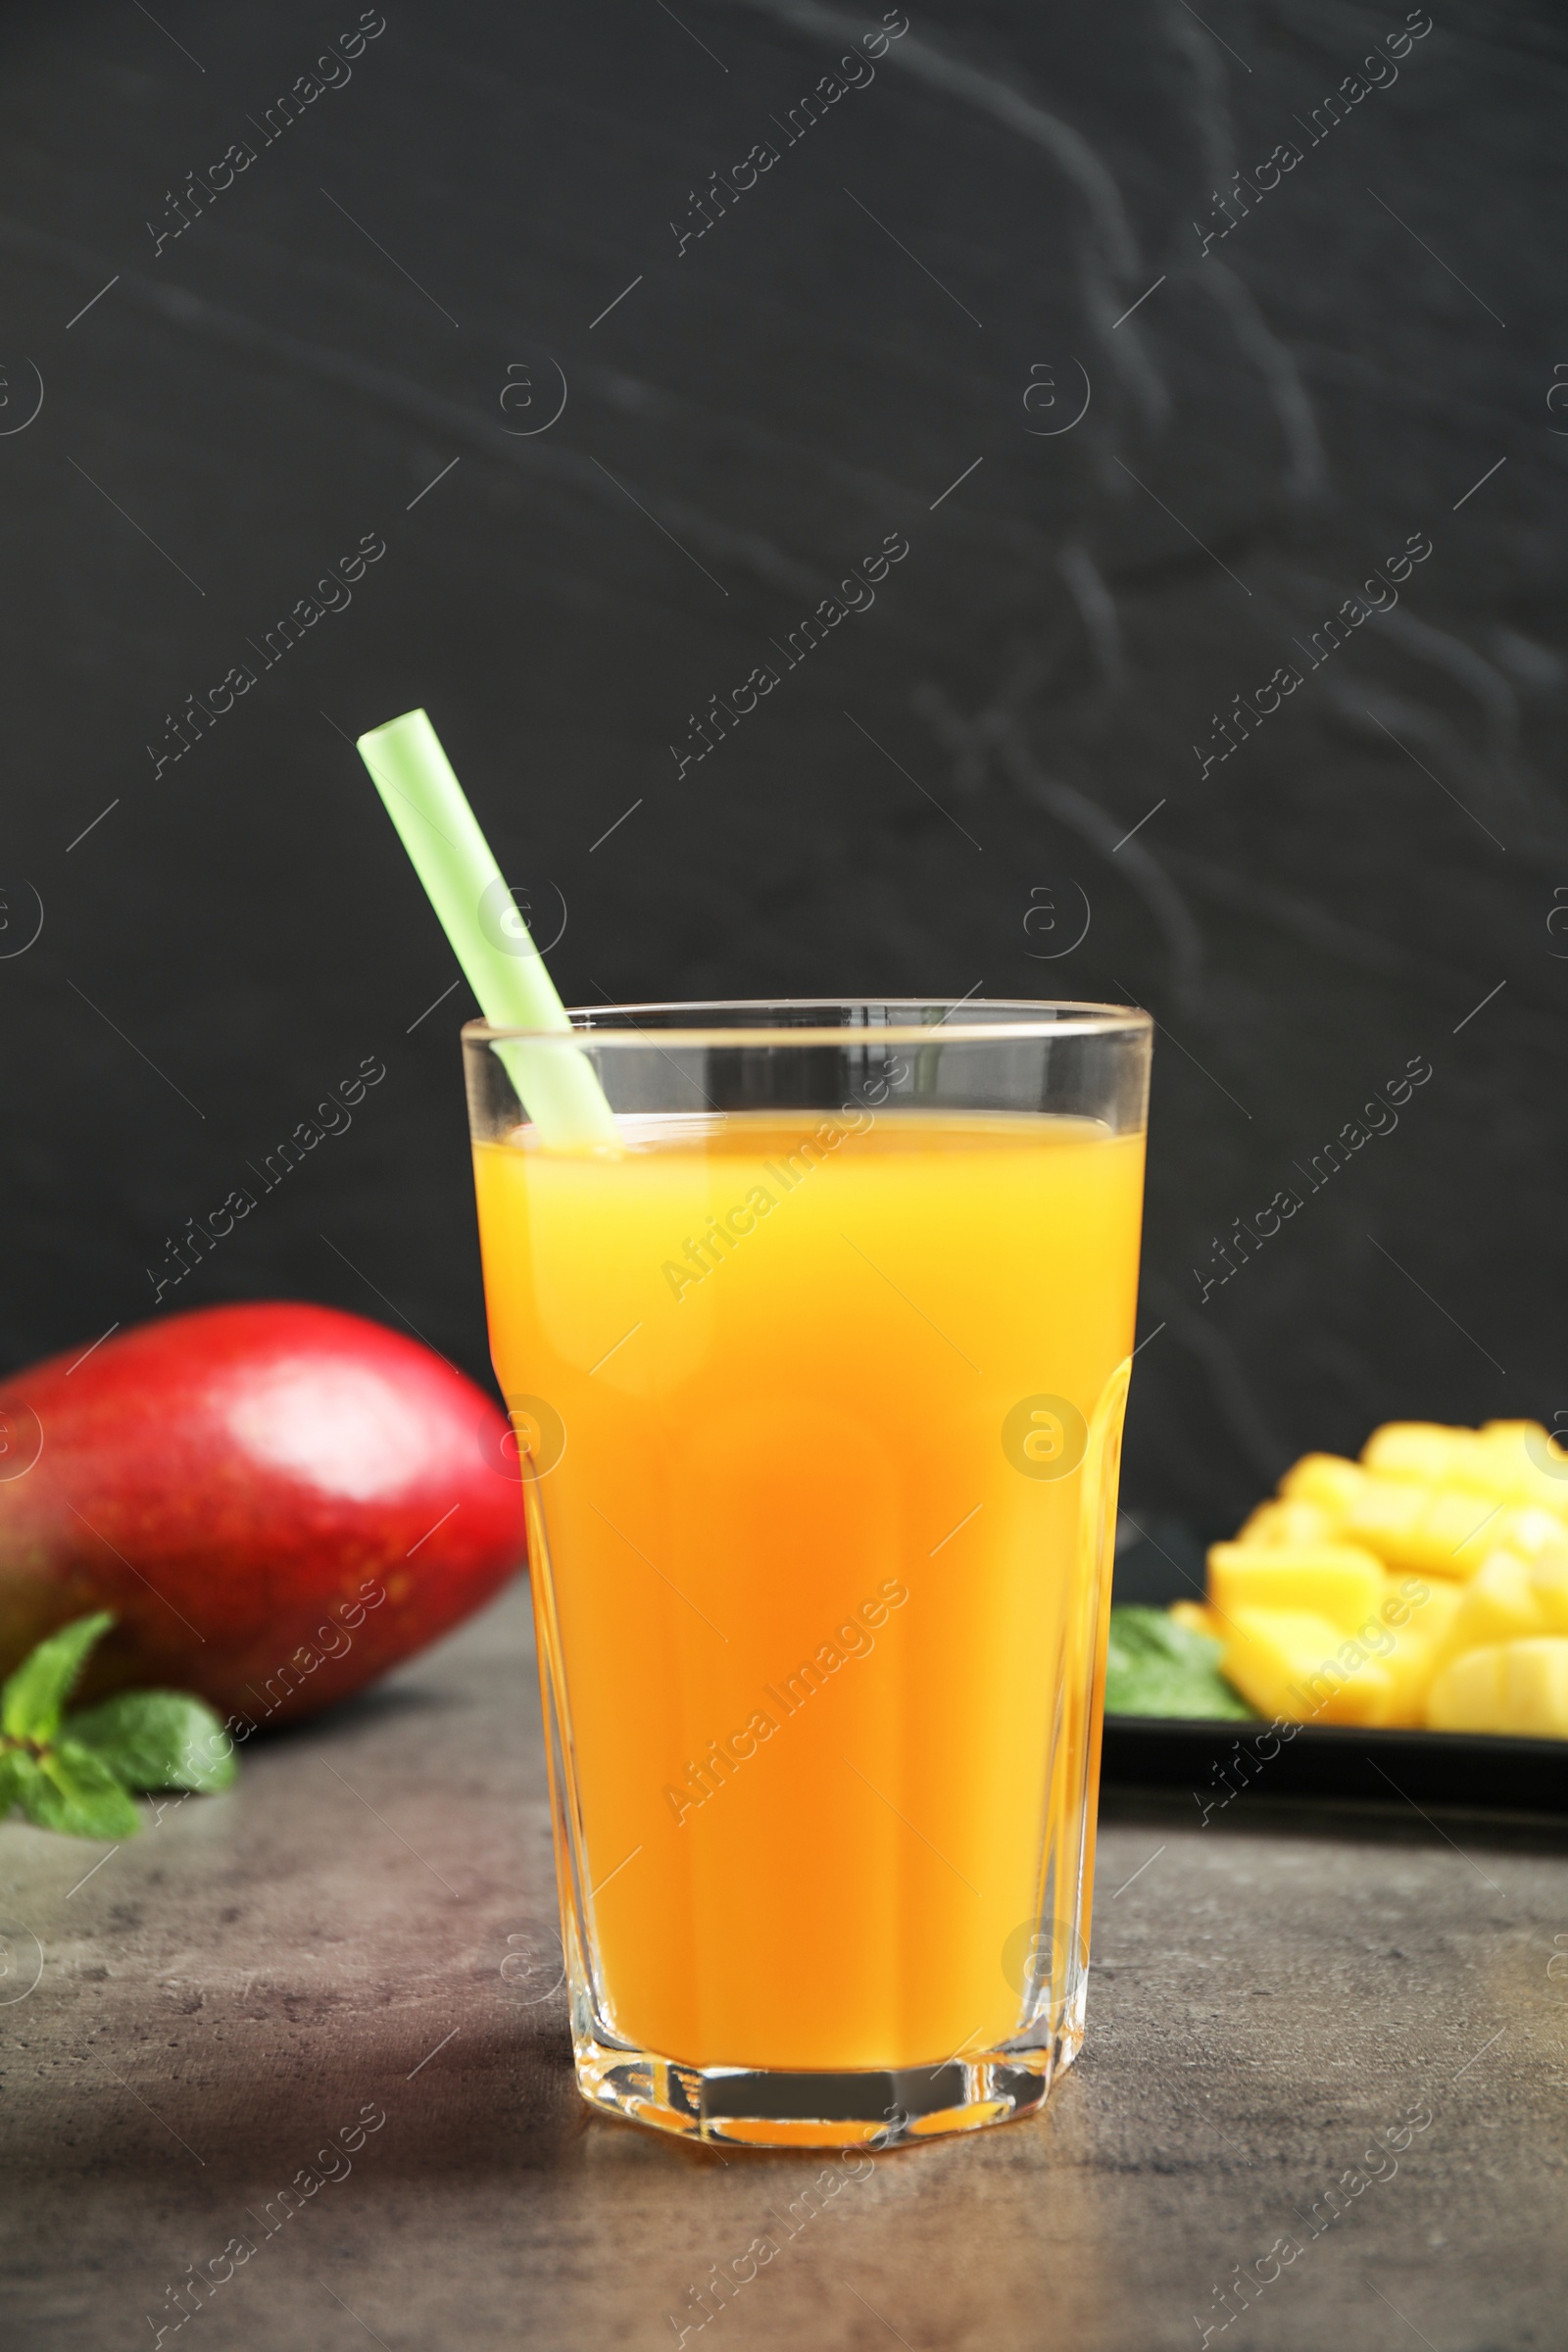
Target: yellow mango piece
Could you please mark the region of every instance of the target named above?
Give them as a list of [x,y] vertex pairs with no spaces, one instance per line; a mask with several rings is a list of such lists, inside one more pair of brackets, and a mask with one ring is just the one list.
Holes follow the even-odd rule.
[[[1554,1513],[1536,1505],[1503,1504],[1486,1510],[1456,1546],[1446,1569],[1437,1569],[1438,1574],[1457,1573],[1468,1578],[1495,1551],[1502,1550],[1530,1562],[1554,1557],[1568,1563],[1568,1525]],[[1451,1508],[1445,1534],[1460,1523],[1462,1514]],[[1423,1522],[1421,1535],[1436,1534],[1435,1525]],[[1471,1508],[1483,1499],[1470,1494],[1464,1499]],[[1451,1507],[1457,1493],[1451,1490],[1447,1498]]]
[[1553,1556],[1568,1563],[1568,1524],[1554,1512],[1536,1505],[1506,1507],[1488,1532],[1488,1548],[1504,1548],[1531,1562]]
[[1384,1723],[1400,1728],[1419,1728],[1425,1724],[1427,1695],[1436,1665],[1434,1644],[1428,1637],[1408,1627],[1393,1635],[1394,1647],[1381,1661],[1390,1675],[1392,1688],[1390,1705]]
[[1503,1696],[1507,1719],[1505,1728],[1517,1735],[1568,1739],[1568,1637],[1522,1638],[1506,1646]]
[[1387,1579],[1384,1597],[1376,1615],[1364,1618],[1351,1629],[1357,1647],[1379,1660],[1390,1679],[1391,1691],[1388,1711],[1380,1720],[1391,1726],[1417,1728],[1424,1724],[1426,1697],[1433,1676],[1447,1654],[1443,1644],[1461,1600],[1462,1588],[1443,1579],[1407,1575],[1396,1582]]
[[1340,1540],[1360,1544],[1394,1569],[1462,1579],[1472,1574],[1497,1542],[1497,1532],[1509,1509],[1470,1488],[1431,1488],[1412,1481],[1367,1475],[1347,1516]]
[[1411,1566],[1430,1568],[1436,1574],[1462,1577],[1471,1576],[1490,1553],[1503,1544],[1505,1524],[1524,1515],[1506,1505],[1494,1515],[1489,1496],[1470,1488],[1458,1487],[1432,1493],[1410,1542]]
[[1346,1544],[1250,1546],[1237,1543],[1212,1545],[1207,1553],[1208,1594],[1213,1607],[1226,1618],[1243,1606],[1313,1612],[1343,1632],[1352,1633],[1380,1610],[1387,1591],[1382,1563],[1368,1550]]
[[1252,1546],[1309,1544],[1334,1541],[1343,1515],[1314,1502],[1295,1498],[1270,1500],[1254,1508],[1234,1541]]
[[1440,1731],[1472,1732],[1496,1732],[1506,1729],[1504,1688],[1506,1665],[1505,1645],[1499,1644],[1471,1650],[1448,1661],[1436,1676],[1428,1692],[1426,1716],[1428,1728]]
[[1491,1554],[1463,1592],[1441,1646],[1445,1660],[1476,1649],[1546,1632],[1548,1623],[1535,1589],[1532,1567],[1511,1554],[1500,1550]]
[[[1433,1646],[1434,1656],[1448,1654],[1445,1645],[1447,1633],[1463,1599],[1464,1588],[1440,1579],[1427,1581],[1411,1577],[1399,1581],[1395,1590],[1395,1597],[1385,1611],[1386,1618],[1397,1636],[1401,1632],[1400,1611],[1407,1602],[1411,1613],[1406,1623],[1408,1630]],[[1411,1587],[1426,1591],[1425,1600],[1416,1598]]]
[[1548,1556],[1533,1562],[1531,1568],[1531,1588],[1544,1623],[1544,1630],[1554,1635],[1568,1635],[1568,1560]]
[[1432,1729],[1568,1739],[1568,1637],[1531,1637],[1473,1650],[1450,1660],[1436,1678],[1428,1696],[1427,1721]]
[[1281,1612],[1248,1607],[1228,1623],[1228,1644],[1221,1669],[1262,1716],[1305,1720],[1313,1702],[1296,1686],[1333,1652],[1339,1637],[1327,1620],[1307,1611]]
[[1480,1432],[1426,1423],[1390,1423],[1375,1431],[1362,1450],[1362,1461],[1368,1473],[1437,1488],[1463,1488],[1513,1503],[1532,1503],[1568,1515],[1568,1448],[1552,1444],[1545,1429],[1536,1421],[1490,1422]]
[[1518,1502],[1532,1502],[1558,1513],[1568,1509],[1568,1450],[1539,1422],[1489,1422],[1478,1435],[1476,1447],[1498,1491]]
[[1422,1516],[1431,1490],[1409,1481],[1376,1477],[1364,1472],[1346,1512],[1345,1533],[1349,1540],[1362,1543],[1388,1560],[1404,1545]]
[[[1394,1688],[1387,1723],[1403,1728],[1419,1728],[1425,1724],[1427,1695],[1436,1671],[1446,1660],[1446,1637],[1461,1602],[1462,1589],[1440,1579],[1422,1580],[1411,1575],[1393,1586],[1381,1615],[1394,1644],[1383,1660]],[[1375,1640],[1362,1646],[1377,1646]]]
[[1429,1423],[1388,1423],[1375,1430],[1362,1448],[1361,1461],[1368,1470],[1380,1476],[1407,1479],[1436,1487],[1461,1478],[1465,1449],[1460,1440],[1474,1440],[1474,1432]]
[[[1424,1580],[1412,1574],[1392,1585],[1380,1614],[1392,1646],[1381,1658],[1392,1682],[1392,1697],[1385,1723],[1404,1729],[1424,1726],[1427,1695],[1433,1677],[1447,1654],[1443,1644],[1462,1597],[1462,1588],[1441,1579]],[[1362,1646],[1379,1651],[1382,1637],[1376,1629],[1357,1629]]]
[[1225,1640],[1225,1628],[1213,1609],[1204,1604],[1183,1599],[1172,1603],[1167,1613],[1173,1621],[1187,1628],[1217,1640]]
[[1542,1424],[1533,1420],[1509,1420],[1497,1419],[1483,1424],[1477,1436],[1484,1445],[1501,1449],[1528,1447],[1533,1440],[1539,1443],[1544,1440],[1547,1434]]
[[1300,1722],[1380,1724],[1386,1721],[1394,1696],[1394,1680],[1381,1660],[1365,1658],[1358,1644],[1346,1639],[1327,1619],[1313,1612],[1245,1606],[1228,1615],[1230,1638],[1223,1661],[1223,1673],[1263,1716]]
[[1313,1502],[1341,1519],[1349,1510],[1367,1475],[1359,1465],[1343,1457],[1322,1453],[1308,1453],[1296,1463],[1279,1484],[1282,1498]]
[[1462,1487],[1512,1501],[1538,1501],[1552,1509],[1568,1505],[1568,1453],[1549,1446],[1546,1432],[1538,1422],[1490,1422],[1480,1431],[1421,1423],[1390,1423],[1375,1431],[1363,1448],[1361,1460],[1370,1473],[1441,1488]]

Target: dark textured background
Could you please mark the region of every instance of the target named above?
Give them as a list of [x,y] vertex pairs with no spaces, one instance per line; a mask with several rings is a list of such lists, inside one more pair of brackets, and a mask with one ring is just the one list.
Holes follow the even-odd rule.
[[[1568,862],[1561,792],[1565,415],[1547,407],[1568,343],[1562,301],[1568,31],[1549,7],[1438,0],[1433,32],[1319,145],[1297,127],[1404,13],[1304,0],[1210,0],[1206,28],[1179,0],[1102,10],[924,3],[876,72],[681,258],[670,226],[876,20],[792,0],[467,7],[387,0],[387,27],[331,91],[159,256],[148,226],[359,12],[165,4],[8,8],[0,32],[7,697],[3,825],[6,1244],[0,1360],[14,1364],[153,1311],[148,1266],[367,1054],[385,1058],[386,1081],[163,1306],[276,1292],[402,1317],[475,1369],[485,1353],[455,1031],[469,1005],[453,964],[348,739],[416,701],[430,708],[511,876],[570,919],[551,960],[566,1000],[816,993],[1138,996],[1160,1020],[1142,1329],[1126,1498],[1222,1520],[1307,1445],[1353,1447],[1379,1415],[1552,1412],[1568,1398],[1557,1341],[1566,939],[1546,928]],[[677,784],[671,741],[891,529],[912,545],[868,614],[848,621],[720,751]],[[1201,779],[1195,745],[1414,531],[1435,545],[1392,614],[1368,622],[1236,756]],[[1415,1054],[1435,1072],[1401,1116],[1201,1307],[1193,1269]],[[369,531],[386,557],[183,760],[152,774],[167,722]],[[1201,258],[1213,190],[1295,135],[1304,161]],[[535,407],[501,406],[509,368],[531,370]]]

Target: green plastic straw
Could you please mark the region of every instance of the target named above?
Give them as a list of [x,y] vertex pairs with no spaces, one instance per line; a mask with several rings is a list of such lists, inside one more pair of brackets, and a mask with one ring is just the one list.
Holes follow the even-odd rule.
[[[358,748],[487,1020],[494,1026],[570,1032],[570,1022],[425,710],[419,708],[360,736]],[[617,1124],[591,1063],[580,1050],[515,1043],[498,1048],[541,1142],[557,1150],[619,1148]]]

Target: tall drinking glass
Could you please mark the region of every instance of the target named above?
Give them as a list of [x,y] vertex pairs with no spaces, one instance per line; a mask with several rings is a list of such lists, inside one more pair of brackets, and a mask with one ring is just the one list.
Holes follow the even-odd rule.
[[[793,1002],[611,1007],[572,1014],[573,1036],[467,1025],[464,1037],[491,1345],[523,1469],[562,1912],[579,2086],[593,2104],[682,2134],[758,2145],[851,2146],[972,2129],[1034,2109],[1082,2042],[1110,1544],[1135,1312],[1151,1029],[1146,1014],[1093,1004]],[[517,1047],[587,1054],[617,1116],[623,1149],[560,1151],[543,1146],[511,1082]]]

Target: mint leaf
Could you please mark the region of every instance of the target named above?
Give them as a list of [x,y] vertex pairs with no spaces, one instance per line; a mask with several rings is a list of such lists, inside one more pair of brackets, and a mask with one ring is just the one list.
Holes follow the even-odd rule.
[[58,1731],[65,1703],[89,1650],[115,1620],[111,1612],[99,1612],[73,1622],[39,1644],[0,1688],[0,1732],[11,1739],[39,1742],[49,1742]]
[[232,1743],[217,1714],[199,1698],[171,1690],[122,1692],[95,1708],[68,1718],[65,1737],[92,1750],[125,1788],[140,1790],[178,1788],[212,1793],[230,1786],[238,1771]]
[[1252,1712],[1219,1671],[1222,1642],[1173,1620],[1161,1609],[1119,1605],[1111,1609],[1104,1704],[1107,1714],[1222,1720],[1251,1720]]
[[65,1703],[93,1645],[115,1621],[111,1612],[99,1612],[75,1621],[39,1644],[0,1688],[0,1820],[18,1803],[33,1824],[67,1834],[121,1840],[138,1834],[142,1817],[127,1790],[172,1788],[207,1792],[228,1787],[237,1773],[231,1744],[216,1713],[197,1697],[171,1691],[125,1692],[60,1725]]
[[142,1826],[139,1809],[105,1763],[91,1751],[68,1739],[36,1758],[23,1757],[24,1773],[18,1793],[24,1813],[36,1826],[85,1838],[124,1840],[136,1835]]

